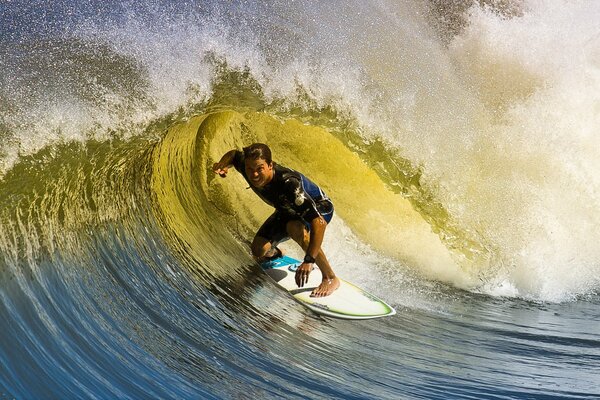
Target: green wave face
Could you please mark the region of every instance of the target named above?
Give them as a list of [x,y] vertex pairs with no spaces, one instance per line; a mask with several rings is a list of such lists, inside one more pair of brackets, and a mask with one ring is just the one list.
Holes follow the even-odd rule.
[[[373,169],[334,132],[322,126],[312,125],[294,118],[237,107],[214,111],[186,118],[167,126],[159,138],[116,139],[50,146],[34,155],[23,159],[3,178],[3,245],[8,254],[19,252],[18,259],[43,253],[50,254],[63,247],[74,257],[82,257],[80,233],[109,221],[122,224],[134,232],[142,227],[146,218],[154,220],[152,224],[175,250],[195,268],[199,265],[210,275],[225,276],[232,273],[231,265],[252,264],[247,247],[257,229],[272,210],[248,189],[241,175],[232,170],[227,179],[221,179],[212,172],[212,166],[226,151],[256,142],[268,143],[273,151],[275,161],[305,173],[325,190],[336,204],[336,215],[348,225],[361,241],[430,278],[465,285],[469,280],[469,268],[461,265],[428,223],[435,217],[421,215],[411,203],[389,184],[392,178]],[[84,243],[87,250],[93,243]]]
[[[272,149],[275,161],[306,174],[323,188],[334,201],[337,215],[364,241],[377,250],[411,266],[429,277],[459,284],[467,283],[468,275],[454,261],[451,253],[432,231],[431,227],[406,199],[388,188],[379,175],[335,136],[323,128],[304,124],[295,119],[282,120],[266,113],[252,112],[222,111],[196,117],[171,128],[153,153],[152,190],[166,227],[175,233],[198,258],[214,257],[209,253],[216,251],[212,265],[218,265],[234,236],[248,242],[272,210],[249,189],[240,174],[232,170],[227,179],[221,179],[212,172],[212,166],[225,152],[257,142],[268,143]],[[217,248],[207,248],[201,243],[211,243],[217,242]],[[398,246],[409,242],[411,246]],[[203,238],[207,234],[211,239]]]

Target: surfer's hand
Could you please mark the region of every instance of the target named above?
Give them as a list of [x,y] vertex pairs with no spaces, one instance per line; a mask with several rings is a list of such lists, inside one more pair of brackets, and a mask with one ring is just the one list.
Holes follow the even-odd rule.
[[296,271],[295,277],[295,281],[298,286],[299,287],[303,287],[308,281],[310,272],[312,271],[313,267],[313,265],[308,263],[302,263],[298,268]]
[[223,178],[225,178],[227,175],[228,171],[228,167],[226,166],[222,166],[221,163],[215,163],[213,166],[213,171],[219,175]]

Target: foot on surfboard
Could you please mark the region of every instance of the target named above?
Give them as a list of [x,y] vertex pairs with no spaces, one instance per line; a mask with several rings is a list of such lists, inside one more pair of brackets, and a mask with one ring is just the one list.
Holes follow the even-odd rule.
[[333,279],[324,278],[319,286],[312,291],[310,297],[323,297],[328,296],[334,292],[340,286],[340,282],[338,278],[334,277]]

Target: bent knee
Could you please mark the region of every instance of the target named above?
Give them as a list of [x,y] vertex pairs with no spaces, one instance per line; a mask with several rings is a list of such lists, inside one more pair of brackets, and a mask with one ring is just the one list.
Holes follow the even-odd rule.
[[261,258],[265,256],[269,250],[270,250],[271,246],[270,242],[266,242],[263,240],[256,240],[252,243],[251,247],[251,251],[253,256],[257,258]]

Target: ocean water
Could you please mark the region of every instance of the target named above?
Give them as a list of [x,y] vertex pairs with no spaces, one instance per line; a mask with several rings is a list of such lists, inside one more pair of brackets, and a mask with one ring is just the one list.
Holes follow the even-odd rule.
[[[284,398],[399,399],[600,399],[600,131],[600,5],[593,1],[322,1],[37,1],[4,0],[0,10],[0,399],[92,398],[230,399]],[[267,279],[251,257],[247,245],[271,210],[248,189],[238,173],[221,180],[210,168],[225,151],[259,141],[270,144],[276,161],[303,172],[325,189],[337,208],[327,231],[323,247],[337,274],[384,299],[398,310],[394,317],[352,322],[320,317],[296,303]],[[285,251],[301,257],[298,247],[286,242]]]

